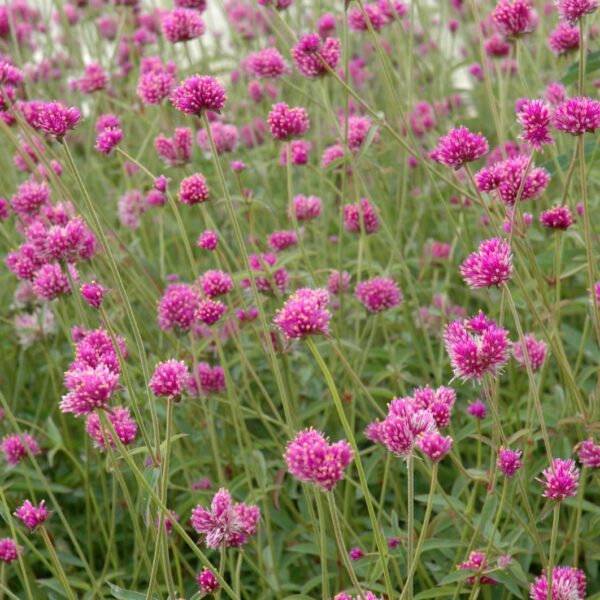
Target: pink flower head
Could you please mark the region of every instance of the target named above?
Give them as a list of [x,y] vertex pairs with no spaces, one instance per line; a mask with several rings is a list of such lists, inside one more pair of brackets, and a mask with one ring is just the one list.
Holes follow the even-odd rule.
[[401,291],[397,284],[392,278],[381,277],[377,277],[372,279],[361,282],[356,286],[355,293],[356,297],[367,310],[373,313],[376,313],[393,308],[401,304],[403,300],[403,296]]
[[360,233],[364,229],[365,234],[370,234],[375,233],[379,228],[380,224],[376,210],[370,201],[366,198],[362,198],[360,204],[348,204],[344,205],[344,226],[346,230],[352,233]]
[[200,590],[201,594],[208,594],[212,593],[216,591],[220,588],[220,585],[214,574],[211,570],[207,568],[203,568],[197,576],[196,581]]
[[341,293],[341,291],[345,291],[348,289],[350,280],[350,275],[348,272],[344,271],[340,273],[339,271],[335,271],[331,273],[328,279],[327,288],[330,294],[337,295]]
[[[348,146],[352,152],[358,152],[366,140],[370,131],[373,128],[375,132],[372,138],[372,143],[377,143],[380,138],[379,132],[374,127],[370,118],[363,116],[354,115],[349,117],[348,122],[348,131],[347,140]],[[341,126],[346,124],[342,121]]]
[[374,31],[380,31],[389,21],[385,14],[381,10],[378,4],[372,3],[364,3],[364,11],[366,14],[366,18],[362,10],[358,7],[352,8],[348,13],[348,25],[350,29],[357,32],[368,31],[368,23],[369,21]]
[[600,102],[591,98],[585,97],[573,97],[563,102],[556,107],[553,114],[553,123],[556,129],[574,135],[582,135],[585,133],[594,133],[597,128],[600,127]]
[[108,75],[101,65],[93,62],[85,67],[84,75],[76,82],[78,89],[85,94],[90,94],[103,89],[107,86],[109,79]]
[[[175,522],[179,522],[180,518],[176,511],[169,511],[169,516],[164,515],[163,525],[167,534],[171,534],[174,528],[173,523]],[[160,525],[160,517],[156,517],[154,524],[156,529],[158,529]]]
[[120,128],[107,128],[97,135],[95,148],[100,152],[107,155],[122,141],[123,133]]
[[[220,155],[234,150],[237,144],[239,137],[237,126],[217,121],[213,121],[209,126],[215,147],[216,153]],[[210,153],[211,149],[208,133],[205,129],[201,129],[198,133],[196,139],[198,144],[205,152]]]
[[148,386],[156,396],[163,397],[167,397],[171,399],[180,397],[185,389],[190,376],[186,364],[182,361],[178,361],[173,359],[157,364]]
[[566,90],[564,86],[560,83],[556,82],[550,82],[546,87],[544,95],[544,99],[554,108],[566,100]]
[[428,386],[413,389],[413,402],[417,408],[422,409],[429,410],[433,416],[438,428],[446,428],[449,424],[452,410],[456,400],[456,392],[451,388],[442,386],[434,390]]
[[162,29],[166,39],[172,43],[185,42],[200,37],[205,31],[205,26],[200,13],[195,10],[183,8],[177,8],[162,15]]
[[560,22],[548,36],[548,45],[554,54],[559,56],[578,49],[580,42],[579,28],[564,22]]
[[168,286],[159,303],[158,310],[158,322],[161,329],[168,330],[175,328],[182,331],[186,331],[190,329],[195,319],[195,314],[200,298],[197,291],[192,286],[185,284],[172,284]]
[[380,424],[376,433],[377,442],[381,443],[391,452],[399,457],[406,458],[411,454],[419,439],[426,434],[436,431],[435,419],[429,410],[419,408],[411,397],[395,398],[389,403],[387,416]]
[[38,506],[33,505],[30,500],[25,500],[23,504],[15,511],[14,515],[18,518],[32,531],[41,525],[49,518],[50,514],[49,510],[45,507],[45,500],[42,500]]
[[[552,600],[584,600],[587,586],[585,573],[582,570],[568,566],[558,566],[553,569],[552,576]],[[530,587],[529,593],[532,600],[547,600],[549,587],[547,573],[544,573],[535,579]]]
[[197,246],[202,249],[213,251],[217,249],[218,243],[218,237],[217,233],[211,230],[206,230],[202,232],[197,241]]
[[336,19],[333,13],[328,12],[321,15],[318,21],[318,27],[319,35],[323,38],[325,38],[336,31]]
[[290,71],[288,65],[277,48],[272,47],[268,47],[253,53],[249,55],[245,62],[245,66],[249,73],[261,79],[270,78],[278,78]]
[[168,138],[161,134],[154,139],[154,148],[161,159],[169,166],[175,166],[183,164],[190,161],[192,152],[192,131],[188,128],[176,128],[172,137]]
[[197,397],[201,393],[206,396],[217,393],[223,392],[226,388],[226,383],[225,374],[223,369],[220,365],[212,366],[205,362],[201,362],[197,365],[195,374],[191,376],[188,385],[190,393]]
[[19,463],[21,459],[27,457],[29,453],[34,456],[39,455],[41,451],[39,444],[32,436],[25,432],[21,434],[16,433],[7,435],[3,438],[0,447],[8,464],[13,466]]
[[[58,263],[47,263],[38,270],[33,280],[33,291],[39,298],[50,301],[57,298],[62,295],[69,295],[72,290],[67,276]],[[78,277],[77,270],[71,265],[66,266],[68,267],[72,280],[77,281]]]
[[298,242],[298,237],[294,231],[285,230],[283,231],[276,231],[270,234],[267,241],[270,248],[276,252],[280,252],[290,247],[295,246]]
[[352,561],[356,561],[362,559],[365,555],[365,553],[363,549],[359,547],[353,547],[348,551],[348,555],[349,557]]
[[559,501],[576,495],[579,481],[579,471],[573,459],[562,459],[558,458],[553,460],[551,466],[542,472],[543,479],[539,480],[544,487],[544,491],[543,496],[553,500]]
[[462,264],[460,270],[461,275],[468,286],[472,288],[499,286],[510,279],[512,272],[512,251],[509,243],[499,237],[481,241],[478,251],[470,254]]
[[499,327],[493,320],[489,319],[481,311],[478,315],[469,319],[455,321],[447,325],[444,334],[444,341],[453,369],[455,378],[480,380],[486,373],[495,376],[507,361],[509,356],[510,344],[507,331]]
[[102,303],[106,290],[101,284],[94,281],[82,284],[80,291],[81,295],[87,304],[93,308],[99,309]]
[[99,408],[105,408],[118,385],[119,379],[119,374],[112,371],[103,363],[93,367],[75,364],[69,370],[65,372],[64,379],[65,386],[69,392],[63,396],[59,406],[62,413],[72,413],[77,417],[88,414]]
[[[272,253],[266,253],[261,255],[249,255],[249,261],[250,267],[254,272],[263,273],[269,273],[270,277],[264,276],[255,276],[256,285],[258,290],[265,293],[269,293],[273,292],[273,283],[276,289],[283,295],[286,291],[288,279],[288,274],[285,268],[281,268],[271,269],[277,264],[277,256]],[[250,288],[251,283],[249,279],[244,279],[241,283],[242,287]]]
[[470,132],[466,127],[462,126],[452,130],[446,135],[441,137],[436,148],[431,156],[438,162],[456,170],[460,169],[465,164],[476,160],[485,155],[489,150],[488,142],[484,136],[479,133],[475,134]]
[[[129,409],[124,407],[116,407],[105,413],[113,428],[120,442],[125,446],[129,445],[135,440],[137,433],[137,425],[134,419],[131,417]],[[106,441],[107,439],[112,449],[116,444],[109,428],[101,426],[101,421],[98,412],[88,414],[86,421],[86,430],[88,434],[94,441],[94,445],[101,450],[106,450]]]
[[222,109],[227,99],[225,91],[215,78],[208,76],[193,75],[184,80],[180,85],[173,90],[170,96],[170,100],[176,109],[187,114],[200,115],[205,111],[213,111],[219,113]]
[[448,436],[444,437],[438,431],[432,431],[424,434],[418,438],[416,445],[418,449],[429,457],[432,462],[439,462],[450,450],[453,442],[452,437]]
[[207,325],[212,325],[219,321],[227,309],[226,305],[219,301],[208,298],[208,299],[199,301],[195,314],[196,319]]
[[277,327],[288,339],[301,338],[310,334],[329,334],[329,322],[331,318],[331,314],[327,307],[329,300],[329,293],[324,289],[317,289],[301,288],[289,297],[282,308],[277,311],[274,322]]
[[321,198],[317,196],[296,195],[293,199],[293,209],[295,216],[298,221],[308,221],[317,218],[321,214],[322,204]]
[[292,48],[291,53],[297,69],[304,77],[313,78],[326,74],[328,72],[326,65],[332,70],[337,66],[341,52],[341,45],[339,39],[329,37],[323,42],[318,33],[309,33],[301,36],[297,44]]
[[301,107],[295,107],[291,108],[285,103],[278,103],[273,106],[268,116],[267,120],[271,134],[275,140],[286,140],[296,137],[300,137],[308,131],[310,124],[307,110]]
[[34,112],[33,126],[37,129],[41,130],[48,134],[60,139],[64,137],[68,130],[73,129],[77,124],[81,118],[81,113],[76,107],[68,107],[58,102],[54,101],[47,103],[41,103]]
[[19,556],[23,554],[23,547],[18,545],[13,539],[9,538],[0,538],[0,562],[4,563],[9,564],[17,560]]
[[310,150],[312,146],[311,142],[304,140],[291,140],[288,144],[283,146],[280,156],[280,165],[285,166],[287,165],[288,157],[289,152],[289,159],[292,165],[302,165],[307,164]]
[[140,67],[140,77],[136,89],[136,94],[144,104],[153,105],[158,105],[167,97],[168,97],[176,82],[176,68],[175,64],[171,62],[163,64],[161,59],[157,56],[143,58]]
[[497,465],[498,467],[507,478],[512,478],[523,465],[521,460],[522,452],[518,450],[514,451],[507,448],[500,448],[498,452]]
[[549,229],[556,230],[567,230],[574,222],[573,216],[568,206],[564,205],[557,205],[545,211],[541,212],[539,219],[542,226]]
[[535,16],[529,0],[500,0],[492,13],[492,19],[502,33],[507,36],[517,36],[532,31],[535,21]]
[[573,25],[578,22],[581,18],[587,14],[590,14],[596,11],[598,7],[598,0],[556,0],[556,3],[560,17],[571,25]]
[[480,401],[475,401],[470,403],[467,409],[468,414],[469,414],[478,420],[484,420],[487,414],[487,408],[484,402]]
[[[485,553],[482,551],[474,551],[470,553],[468,560],[459,564],[457,568],[461,570],[475,571],[479,572],[487,570],[490,566],[488,561],[485,560]],[[473,584],[477,581],[482,584],[495,584],[497,581],[486,575],[474,575],[469,577],[466,579],[466,583]]]
[[551,109],[543,100],[535,99],[533,100],[526,100],[521,106],[517,115],[517,118],[524,131],[521,138],[531,144],[534,149],[541,151],[543,144],[547,144],[552,143],[552,139],[549,135],[549,130],[551,118]]
[[209,298],[214,298],[226,294],[232,290],[234,286],[233,281],[230,275],[222,271],[214,270],[209,270],[202,275],[199,280],[200,284],[205,295]]
[[196,173],[186,178],[181,181],[178,199],[182,202],[189,205],[193,205],[205,202],[209,199],[209,188],[206,179],[203,175]]
[[32,179],[21,184],[18,188],[16,193],[11,199],[11,207],[16,214],[23,217],[36,213],[41,207],[49,204],[51,192],[49,186],[45,183],[38,183]]
[[350,465],[353,459],[353,452],[351,446],[344,440],[330,444],[324,434],[311,428],[298,432],[294,439],[288,442],[284,457],[288,467],[288,471],[298,480],[312,483],[322,490],[327,491],[334,489],[339,481],[343,479],[344,469]]
[[205,542],[208,548],[218,548],[222,543],[230,547],[238,547],[243,545],[255,534],[260,514],[258,507],[239,503],[234,504],[230,492],[222,487],[213,498],[210,511],[199,504],[192,510],[191,523],[196,532],[205,536]]
[[591,436],[590,438],[580,443],[577,448],[577,452],[579,460],[583,466],[594,469],[600,468],[600,445],[596,444]]
[[526,368],[527,359],[529,359],[532,371],[538,371],[544,363],[547,351],[547,344],[542,340],[537,340],[533,334],[527,334],[524,336],[525,348],[520,340],[515,343],[512,349],[513,356],[520,368]]

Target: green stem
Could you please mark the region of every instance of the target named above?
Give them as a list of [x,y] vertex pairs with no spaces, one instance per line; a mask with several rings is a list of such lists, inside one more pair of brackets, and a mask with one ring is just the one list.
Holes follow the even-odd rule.
[[[412,453],[408,457],[406,462],[407,466],[407,565],[409,565],[409,570],[412,570],[413,563],[415,562],[414,557],[414,457]],[[407,576],[407,580],[405,586],[407,600],[412,600],[413,594],[412,583],[412,577]]]
[[553,596],[552,592],[553,584],[553,573],[555,557],[556,545],[557,540],[559,519],[560,503],[557,502],[553,510],[553,520],[550,544],[550,550],[548,560],[547,576],[548,584],[548,591],[547,600],[552,600]]
[[69,600],[76,600],[77,598],[70,586],[66,575],[56,553],[54,546],[51,541],[46,529],[43,525],[38,528],[45,543],[50,555],[51,560],[58,576]]

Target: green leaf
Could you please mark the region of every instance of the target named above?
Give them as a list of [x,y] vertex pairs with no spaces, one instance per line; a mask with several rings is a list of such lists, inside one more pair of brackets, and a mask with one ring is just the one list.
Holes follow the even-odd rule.
[[[590,74],[600,70],[600,50],[589,54],[586,58],[585,67],[585,74],[586,78]],[[579,61],[576,61],[570,65],[561,79],[562,79],[563,84],[568,85],[572,84],[578,81],[579,69]]]
[[[451,597],[455,591],[455,587],[449,586],[444,586],[442,587],[436,588],[422,592],[414,596],[414,600],[425,600],[433,598]],[[468,593],[468,590],[465,590],[465,593]]]
[[[113,597],[119,600],[146,600],[146,595],[138,592],[125,590],[109,582],[108,581],[108,586],[110,587]],[[153,594],[153,599],[157,598]]]

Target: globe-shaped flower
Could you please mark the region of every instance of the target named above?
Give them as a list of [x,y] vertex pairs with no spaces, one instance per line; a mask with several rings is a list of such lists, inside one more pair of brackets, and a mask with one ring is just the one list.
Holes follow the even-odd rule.
[[[552,600],[584,600],[587,586],[586,577],[583,571],[569,566],[558,566],[553,569],[552,576]],[[547,600],[549,586],[547,573],[545,573],[535,579],[531,585],[529,590],[531,600]]]
[[481,243],[477,252],[472,253],[468,257],[462,264],[460,270],[462,277],[470,288],[477,288],[499,286],[510,279],[512,272],[512,254],[510,244],[506,241],[500,238],[492,238]]
[[529,142],[536,150],[541,150],[543,145],[553,142],[549,135],[549,130],[551,119],[551,109],[543,100],[535,99],[533,100],[527,100],[521,105],[516,117],[523,128],[522,139]]
[[329,295],[326,289],[316,289],[302,288],[292,294],[281,309],[276,312],[274,323],[287,339],[301,338],[310,334],[327,334],[329,330],[329,322],[331,318],[331,314],[327,307],[329,300]]
[[467,380],[480,380],[485,374],[496,375],[509,358],[510,344],[507,331],[501,328],[492,320],[487,318],[481,311],[478,316],[468,319],[455,321],[446,326],[444,334],[444,341],[453,369],[455,377]]
[[560,501],[572,496],[576,495],[579,481],[579,471],[573,459],[553,459],[551,466],[542,472],[542,479],[538,480],[543,484],[544,488],[543,496],[553,500]]
[[598,6],[598,0],[556,0],[557,9],[561,18],[570,24],[573,25],[578,22],[581,18],[587,14],[590,14],[597,10]]
[[220,588],[220,585],[214,574],[211,570],[207,568],[203,568],[201,572],[196,576],[196,581],[202,594],[208,594],[212,593],[216,591]]
[[298,480],[313,483],[323,491],[327,491],[335,488],[337,482],[343,479],[344,469],[353,461],[353,450],[345,440],[330,444],[322,433],[310,428],[300,432],[288,443],[285,454],[285,459],[290,473]]
[[[125,446],[131,444],[135,439],[137,432],[137,425],[134,419],[131,417],[129,409],[124,407],[115,407],[111,411],[107,411],[106,415],[111,424],[118,439]],[[88,434],[94,441],[94,445],[101,450],[106,450],[106,443],[107,439],[112,449],[116,444],[115,440],[112,435],[109,427],[102,427],[100,417],[97,412],[88,414],[86,421],[86,430]]]
[[44,523],[49,518],[50,514],[49,510],[45,507],[45,500],[42,500],[38,506],[34,505],[29,500],[25,500],[23,504],[16,510],[14,514],[18,518],[32,531]]
[[583,466],[594,469],[600,468],[600,444],[596,444],[591,436],[590,438],[580,443],[577,448],[577,452],[579,460]]
[[600,102],[591,98],[585,97],[573,97],[563,102],[556,107],[553,114],[553,125],[559,130],[574,135],[582,135],[586,133],[594,133],[600,126]]
[[528,357],[529,359],[532,371],[537,371],[542,367],[547,353],[547,344],[542,340],[537,340],[533,334],[526,334],[524,337],[524,345],[519,339],[513,346],[512,351],[513,357],[521,368],[526,368],[526,363]]
[[297,69],[304,77],[313,78],[327,73],[326,65],[331,69],[335,69],[340,57],[341,51],[340,39],[328,37],[324,42],[317,33],[309,33],[301,36],[298,42],[291,52],[293,58]]
[[19,556],[23,553],[23,547],[18,545],[13,539],[9,538],[0,538],[0,562],[4,563],[9,564],[17,560]]
[[178,197],[179,201],[189,205],[193,205],[205,202],[209,199],[209,188],[206,179],[203,175],[197,173],[185,178],[181,182]]
[[59,139],[63,138],[67,131],[74,128],[81,118],[81,113],[76,107],[68,107],[58,102],[50,102],[48,103],[41,103],[34,112],[33,126]]
[[149,384],[150,388],[155,395],[160,397],[179,398],[186,388],[190,375],[187,367],[183,361],[178,361],[174,359],[157,364]]
[[227,99],[225,91],[215,78],[210,76],[193,75],[185,80],[171,92],[170,99],[174,107],[178,110],[187,114],[200,115],[206,111],[220,112],[224,106]]
[[489,150],[488,142],[482,134],[470,132],[468,128],[462,126],[452,130],[446,135],[440,138],[437,148],[433,151],[432,156],[436,161],[449,167],[458,170],[467,163],[475,161],[486,154]]
[[418,438],[416,445],[419,450],[429,457],[432,462],[438,462],[450,451],[453,441],[451,436],[442,436],[438,431],[432,431],[424,434]]
[[522,466],[521,455],[522,457],[522,452],[518,450],[514,451],[507,448],[502,448],[498,451],[497,466],[507,478],[512,478]]
[[285,103],[278,103],[273,106],[267,120],[272,137],[277,140],[286,140],[304,135],[309,128],[310,123],[307,111],[301,107],[295,107],[291,108]]
[[401,304],[403,300],[402,292],[393,278],[377,277],[375,278],[361,282],[356,286],[355,295],[368,311],[375,313],[390,309]]
[[539,219],[542,226],[548,229],[559,231],[567,230],[574,222],[573,216],[568,206],[561,205],[557,205],[549,209],[542,212]]
[[492,13],[492,18],[495,23],[503,34],[507,36],[517,36],[531,31],[535,22],[534,14],[529,0],[500,0]]

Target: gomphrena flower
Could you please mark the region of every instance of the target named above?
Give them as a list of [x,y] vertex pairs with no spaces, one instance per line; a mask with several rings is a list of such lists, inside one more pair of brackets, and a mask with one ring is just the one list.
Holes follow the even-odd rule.
[[300,137],[308,131],[310,124],[308,114],[305,108],[299,107],[294,107],[290,108],[286,103],[276,103],[272,108],[268,116],[267,120],[271,134],[275,140],[287,140],[296,137]]
[[527,156],[521,154],[517,155],[483,168],[475,174],[475,180],[479,190],[486,193],[495,192],[499,198],[506,206],[513,206],[520,194],[520,200],[525,201],[539,197],[545,190],[550,180],[550,174],[542,167],[537,167],[532,163],[527,173],[527,167],[529,160]]
[[280,156],[280,166],[286,166],[288,161],[288,152],[289,154],[289,159],[292,165],[304,165],[308,163],[309,153],[312,147],[312,143],[307,140],[300,139],[296,140],[291,140],[287,145],[283,145]]
[[583,466],[594,469],[600,468],[600,444],[596,444],[591,436],[590,438],[580,443],[577,448],[577,452],[579,460]]
[[23,547],[18,545],[12,538],[0,538],[0,562],[4,563],[9,564],[17,560],[19,556],[23,554]]
[[[57,298],[62,295],[69,295],[72,291],[68,277],[58,263],[47,263],[40,268],[34,276],[32,289],[38,298],[49,301]],[[78,273],[74,266],[69,264],[67,267],[73,280],[78,281]]]
[[199,362],[194,373],[190,378],[188,385],[188,391],[195,396],[199,396],[200,392],[205,396],[222,392],[226,389],[226,381],[224,371],[222,367],[218,365],[212,366],[206,362]]
[[402,458],[406,458],[411,455],[420,437],[426,434],[436,431],[435,420],[430,410],[419,408],[411,397],[400,397],[392,400],[388,405],[388,412],[385,419],[370,429],[372,440],[385,446],[387,450]]
[[509,280],[512,274],[512,253],[510,243],[500,238],[493,238],[481,242],[478,251],[470,254],[460,267],[460,272],[466,284],[472,288],[499,286]]
[[205,536],[205,542],[208,548],[217,548],[223,543],[229,547],[238,547],[244,545],[256,532],[258,521],[260,517],[259,507],[242,503],[233,503],[231,494],[226,488],[221,488],[214,496],[209,510],[198,504],[192,511],[191,523],[196,532]]
[[558,458],[553,460],[551,466],[542,472],[543,479],[538,480],[544,487],[543,496],[553,500],[560,501],[576,495],[579,481],[579,471],[573,459],[562,459]]
[[198,307],[200,297],[197,289],[190,285],[186,284],[171,284],[166,289],[158,305],[158,322],[161,329],[166,330],[170,330],[174,328],[183,331],[188,331],[191,327],[195,320],[195,313]]
[[331,273],[328,279],[327,288],[331,295],[337,295],[344,291],[348,290],[351,275],[346,271],[341,272],[335,271]]
[[245,59],[244,66],[249,73],[260,79],[274,79],[280,77],[289,71],[289,67],[285,60],[278,49],[274,47],[268,47],[252,53]]
[[468,162],[473,162],[488,153],[489,147],[487,140],[481,133],[471,133],[468,128],[462,126],[452,130],[446,135],[441,137],[436,148],[432,153],[432,158],[438,162],[448,167],[458,170]]
[[419,450],[429,457],[432,462],[439,462],[451,449],[453,441],[451,436],[443,436],[437,431],[425,433],[417,439],[416,445]]
[[[486,559],[484,551],[477,550],[479,551],[472,551],[469,555],[468,559],[457,566],[457,570],[463,570],[480,572],[489,569],[490,565]],[[468,576],[465,581],[470,584],[474,584],[477,580],[481,584],[493,584],[498,583],[494,579],[486,575],[483,574],[479,575]]]
[[498,467],[507,478],[512,478],[521,467],[523,464],[521,460],[522,452],[518,450],[514,451],[507,448],[500,448],[498,452],[497,465]]
[[522,139],[530,143],[532,147],[539,151],[542,149],[543,144],[547,144],[552,143],[552,139],[549,135],[549,131],[551,119],[551,110],[544,100],[536,99],[532,100],[526,100],[519,108],[517,115],[517,120],[523,128]]
[[185,389],[190,377],[188,369],[185,362],[173,359],[157,364],[148,386],[155,395],[160,397],[179,398]]
[[315,289],[301,288],[290,296],[282,308],[278,310],[274,319],[274,323],[281,333],[289,339],[300,338],[312,334],[329,334],[329,322],[331,318],[331,314],[327,307],[330,298],[327,290],[321,288]]
[[276,252],[280,252],[290,247],[295,246],[298,242],[298,238],[295,232],[290,230],[273,231],[268,237],[267,242],[270,249]]
[[300,194],[293,197],[292,206],[288,208],[288,215],[290,218],[294,215],[297,221],[305,221],[312,220],[320,216],[322,208],[322,201],[320,197],[312,195],[307,196]]
[[553,53],[560,56],[576,50],[579,48],[580,40],[579,28],[564,22],[560,22],[548,36],[548,45]]
[[308,428],[296,434],[295,438],[288,443],[284,457],[289,471],[293,477],[301,481],[313,483],[323,491],[328,491],[334,489],[339,481],[343,479],[344,469],[350,465],[353,459],[353,452],[349,443],[344,440],[330,444],[324,434],[311,428]]
[[199,11],[185,8],[178,8],[164,13],[162,17],[162,29],[166,39],[172,43],[185,42],[199,37],[205,32],[205,26]]
[[119,383],[119,374],[114,372],[105,364],[101,363],[94,367],[83,365],[72,365],[69,370],[65,372],[64,383],[69,392],[63,396],[59,406],[62,413],[72,413],[77,417],[89,414],[100,408],[105,408]]
[[467,413],[472,416],[478,420],[482,420],[486,418],[487,412],[487,408],[484,402],[480,401],[474,401],[468,405],[467,409]]
[[573,25],[579,21],[584,16],[592,13],[598,9],[598,0],[556,0],[556,3],[559,14],[562,19]]
[[207,250],[212,251],[216,250],[218,245],[218,237],[217,233],[211,230],[204,230],[200,235],[197,240],[196,244],[199,248]]
[[379,229],[380,223],[376,210],[370,201],[366,198],[362,198],[360,203],[350,204],[344,205],[343,210],[344,227],[348,232],[355,233],[360,233],[364,230],[365,234],[370,234],[374,233]]
[[2,440],[0,447],[8,464],[13,466],[19,463],[21,459],[27,457],[29,453],[34,456],[39,455],[41,451],[39,444],[30,434],[24,431],[21,435],[17,433],[6,435]]
[[193,205],[205,202],[209,199],[209,188],[205,177],[201,174],[197,173],[185,178],[181,182],[178,197],[179,200],[184,203],[189,205]]
[[[214,142],[216,153],[220,155],[233,151],[238,143],[239,135],[237,126],[219,121],[214,121],[209,124],[210,131]],[[196,136],[196,140],[201,149],[208,154],[212,151],[208,134],[205,129],[201,129]]]
[[227,98],[223,88],[214,77],[209,76],[193,75],[185,80],[171,92],[170,100],[176,109],[187,114],[200,115],[206,111],[220,112],[225,104]]
[[136,94],[144,104],[153,105],[158,105],[169,95],[176,82],[176,67],[175,63],[171,62],[164,64],[159,56],[149,56],[142,58],[140,66],[140,74],[136,89]]
[[571,211],[567,205],[557,205],[549,209],[540,213],[539,219],[542,226],[548,229],[557,230],[566,230],[575,222]]
[[195,318],[203,323],[207,325],[212,325],[219,321],[227,309],[226,305],[219,301],[208,298],[207,299],[199,301],[195,313]]
[[291,51],[296,67],[301,74],[306,77],[311,78],[317,77],[327,73],[326,65],[331,69],[335,69],[340,58],[341,50],[340,39],[328,37],[323,42],[318,33],[309,33],[301,36],[298,42]]
[[355,295],[367,310],[373,313],[376,313],[393,308],[401,304],[403,300],[403,296],[401,291],[394,279],[383,277],[377,277],[361,282],[356,286]]
[[481,311],[478,315],[469,319],[457,320],[447,325],[444,334],[444,340],[454,373],[455,378],[480,380],[486,373],[495,376],[507,361],[509,356],[510,344],[507,331],[499,327],[493,320],[489,319]]
[[21,506],[15,511],[14,515],[19,519],[32,531],[44,523],[49,518],[50,514],[49,510],[45,507],[45,500],[42,500],[37,507],[29,500],[25,500]]
[[[556,566],[552,572],[552,600],[584,600],[587,586],[586,577],[582,570],[569,566]],[[531,600],[547,600],[548,596],[548,578],[546,572],[535,579],[532,583],[529,591]]]
[[348,552],[349,559],[355,561],[362,559],[365,555],[365,553],[363,549],[359,547],[352,547]]
[[218,270],[209,270],[199,277],[199,282],[204,294],[209,298],[214,298],[226,294],[232,290],[234,286],[233,280],[229,274]]
[[[343,592],[335,595],[333,600],[362,600],[360,595],[355,596],[351,596],[350,594]],[[369,591],[365,591],[364,596],[364,600],[381,600],[381,598],[377,597],[373,592]],[[352,10],[358,10],[357,8]]]
[[80,111],[74,107],[68,107],[58,102],[55,101],[47,103],[42,103],[36,108],[32,124],[36,128],[61,140],[69,129],[73,129],[77,124],[81,117]]
[[192,132],[190,128],[176,128],[172,137],[167,137],[161,134],[155,138],[153,145],[158,155],[165,164],[169,166],[178,166],[186,163],[190,161],[192,153],[193,143]]
[[214,574],[211,570],[207,568],[203,568],[197,576],[196,579],[199,589],[202,594],[208,594],[212,593],[216,591],[220,588],[220,585]]
[[600,102],[591,98],[585,97],[574,97],[566,100],[556,107],[553,114],[553,124],[556,129],[574,135],[582,135],[586,133],[594,133],[596,129],[600,127]]
[[123,131],[119,128],[106,128],[97,135],[95,149],[106,155],[110,154],[115,147],[123,140]]
[[80,292],[82,297],[88,305],[95,309],[99,309],[102,303],[106,290],[101,284],[95,281],[88,283],[84,283],[81,285]]
[[530,32],[533,28],[535,21],[533,8],[531,7],[530,0],[500,0],[492,13],[492,19],[502,33],[507,36],[518,36],[522,34]]
[[529,359],[532,371],[536,371],[540,369],[544,363],[547,351],[547,345],[545,341],[541,340],[537,340],[533,334],[527,334],[524,336],[525,348],[520,340],[514,343],[512,350],[513,356],[520,368],[526,368],[526,362],[528,357]]
[[[129,445],[135,440],[137,433],[137,425],[135,421],[131,416],[129,409],[125,407],[115,407],[105,413],[113,428],[120,442],[125,446]],[[106,439],[113,449],[116,444],[109,427],[101,427],[101,421],[97,412],[93,412],[88,415],[86,421],[86,430],[88,434],[94,441],[94,445],[101,450],[106,450]]]
[[434,418],[437,428],[443,428],[449,425],[452,410],[456,400],[456,392],[451,388],[443,386],[433,390],[428,384],[427,386],[413,389],[413,402],[416,408],[429,410]]

